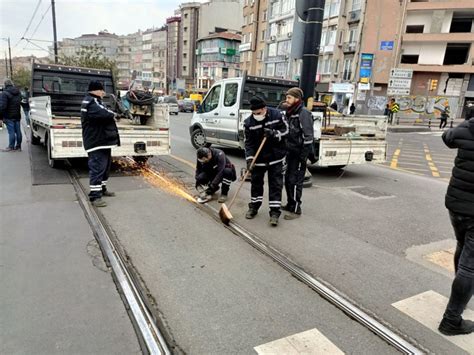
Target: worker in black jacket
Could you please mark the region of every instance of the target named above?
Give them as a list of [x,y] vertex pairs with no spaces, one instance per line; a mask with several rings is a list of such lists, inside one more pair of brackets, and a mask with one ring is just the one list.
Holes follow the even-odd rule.
[[285,175],[285,185],[287,197],[287,204],[283,207],[288,213],[283,218],[289,220],[297,218],[301,215],[302,193],[304,180],[308,157],[312,151],[314,138],[313,120],[312,115],[304,106],[303,99],[303,91],[299,88],[295,87],[287,91],[286,96],[287,109],[286,114],[289,126],[289,132],[287,141],[288,153],[286,159],[287,169]]
[[237,179],[235,168],[222,150],[211,148],[202,147],[197,150],[197,158],[195,180],[196,178],[196,187],[198,191],[204,186],[208,186],[204,192],[206,197],[203,201],[207,201],[211,199],[213,194],[218,190],[221,183],[221,193],[218,202],[222,203],[226,202],[231,183]]
[[454,257],[455,272],[455,278],[452,284],[451,295],[442,320],[438,328],[441,333],[448,335],[468,334],[474,332],[474,321],[462,320],[462,314],[473,294],[474,288],[474,118],[464,121],[456,127],[444,132],[442,139],[448,147],[458,149],[457,155],[452,173],[445,200],[445,204],[448,210],[457,241],[457,245]]
[[250,99],[250,108],[253,114],[244,121],[245,139],[245,151],[247,167],[250,170],[252,162],[261,143],[264,137],[268,137],[262,150],[256,160],[255,166],[251,172],[251,201],[249,205],[249,209],[246,215],[246,219],[252,219],[256,216],[263,201],[264,181],[265,172],[268,172],[270,219],[270,225],[277,226],[281,211],[281,197],[283,185],[283,165],[286,154],[286,137],[288,134],[288,125],[281,111],[273,108],[267,107],[265,101],[257,96]]
[[115,193],[108,191],[106,186],[111,165],[111,148],[121,145],[115,118],[115,113],[107,109],[102,102],[105,92],[102,83],[98,81],[91,81],[88,89],[88,93],[82,101],[81,112],[81,119],[84,148],[88,154],[88,160],[90,184],[90,189],[89,198],[93,205],[97,207],[104,207],[108,204],[102,200],[102,196],[113,197]]

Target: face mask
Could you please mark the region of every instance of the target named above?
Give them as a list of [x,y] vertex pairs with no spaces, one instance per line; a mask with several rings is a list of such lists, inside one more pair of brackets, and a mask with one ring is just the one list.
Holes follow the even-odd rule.
[[253,118],[254,116],[255,120],[259,121],[259,122],[264,120],[265,118],[265,114],[259,115],[255,115],[254,113]]

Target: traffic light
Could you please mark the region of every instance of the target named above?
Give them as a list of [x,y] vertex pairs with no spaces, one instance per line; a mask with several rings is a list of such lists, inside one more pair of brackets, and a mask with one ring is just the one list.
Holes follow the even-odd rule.
[[438,84],[438,80],[436,79],[431,79],[430,82],[430,91],[435,91],[437,88]]

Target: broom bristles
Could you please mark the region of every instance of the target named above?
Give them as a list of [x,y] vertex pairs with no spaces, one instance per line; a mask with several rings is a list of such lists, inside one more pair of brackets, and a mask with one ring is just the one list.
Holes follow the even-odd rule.
[[221,220],[224,224],[228,225],[230,221],[233,217],[229,210],[225,204],[222,204],[220,209],[219,212],[219,216]]

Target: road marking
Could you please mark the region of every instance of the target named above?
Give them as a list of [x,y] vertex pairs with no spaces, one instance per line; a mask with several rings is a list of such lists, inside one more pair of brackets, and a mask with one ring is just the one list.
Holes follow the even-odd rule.
[[197,167],[190,162],[184,159],[179,157],[172,154],[170,154],[170,158],[171,156],[172,158],[177,160],[189,166],[194,169]]
[[[437,329],[438,325],[441,320],[447,304],[448,300],[447,298],[431,290],[392,304],[392,306],[404,313],[423,325],[430,329],[457,346],[472,354],[474,353],[474,333],[467,335],[447,337],[441,334]],[[466,309],[463,314],[463,317],[467,319],[474,319],[474,311]]]
[[427,161],[433,177],[440,177],[439,171],[433,161],[431,156],[430,151],[426,143],[424,143],[423,146],[424,146],[425,158]]
[[399,148],[397,149],[396,149],[393,155],[390,166],[392,168],[397,168],[398,158],[400,154],[401,150]]
[[273,355],[277,354],[294,355],[304,354],[307,355],[328,354],[340,355],[345,354],[328,339],[316,329],[313,329],[261,345],[254,348],[259,355]]

